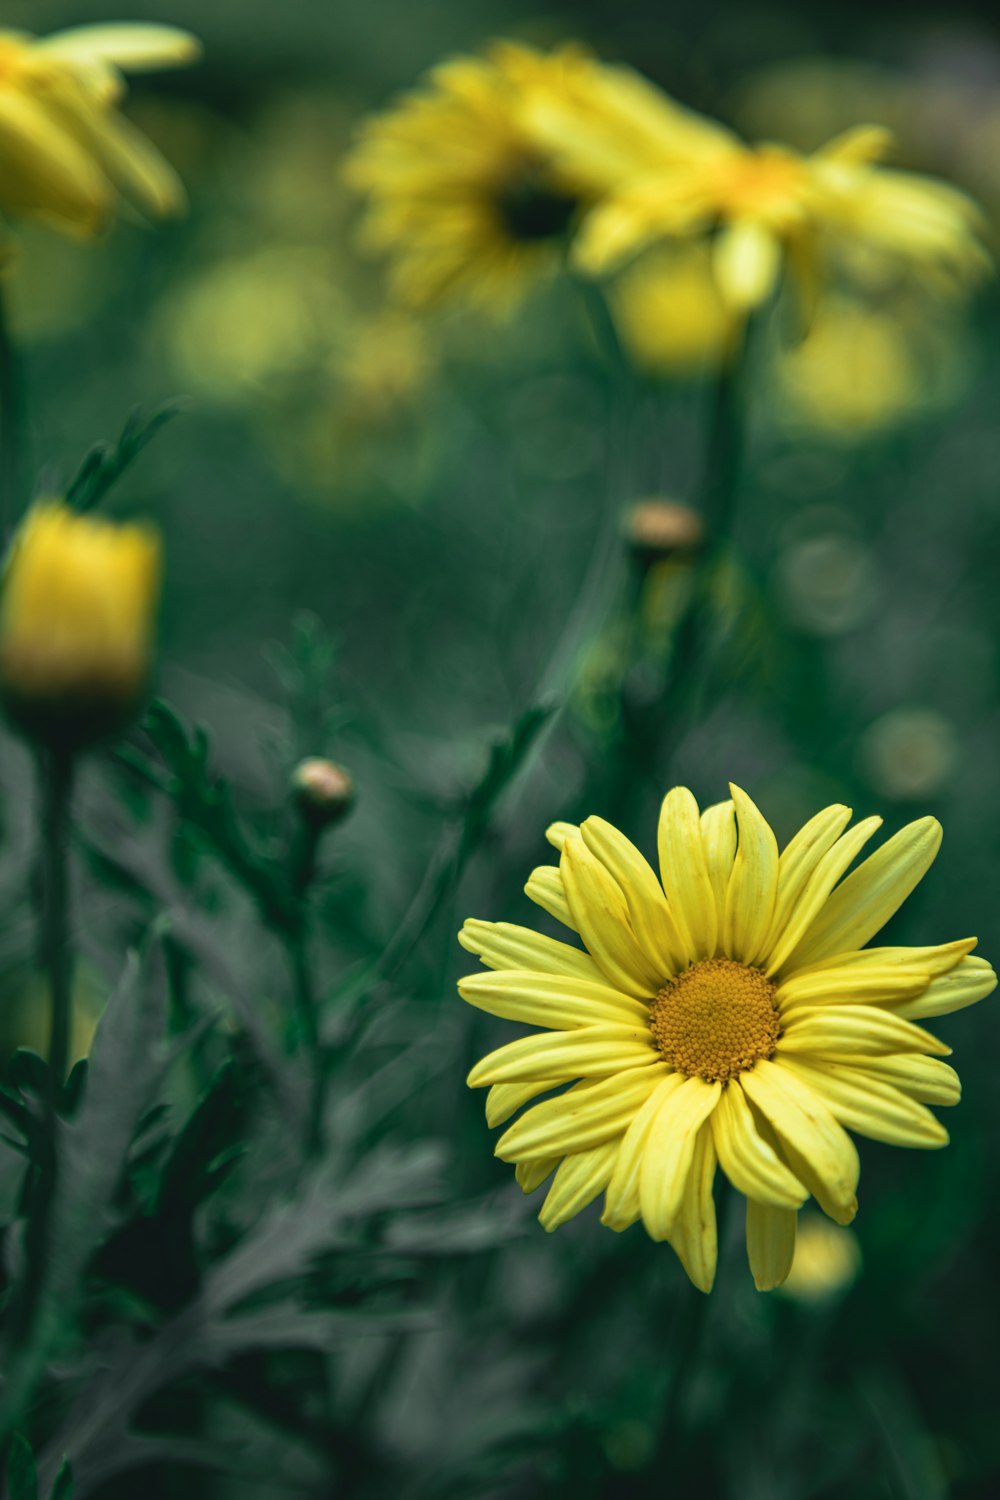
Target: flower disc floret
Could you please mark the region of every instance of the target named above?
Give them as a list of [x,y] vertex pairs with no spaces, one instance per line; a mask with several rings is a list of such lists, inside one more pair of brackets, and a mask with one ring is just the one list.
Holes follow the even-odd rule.
[[660,989],[650,1008],[649,1029],[665,1061],[686,1077],[699,1077],[710,1082],[725,1082],[755,1065],[759,1059],[772,1057],[779,1033],[780,1021],[775,1001],[776,987],[758,970],[721,957],[698,962]]

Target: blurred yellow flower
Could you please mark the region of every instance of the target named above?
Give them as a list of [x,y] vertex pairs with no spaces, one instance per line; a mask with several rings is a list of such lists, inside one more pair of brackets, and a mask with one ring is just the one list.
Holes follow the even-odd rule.
[[652,376],[693,374],[720,364],[735,351],[739,321],[722,297],[712,271],[711,252],[706,244],[685,242],[653,250],[625,269],[610,291],[611,306],[618,334],[636,366]]
[[[659,240],[696,238],[710,243],[714,276],[724,300],[740,313],[761,304],[773,291],[786,264],[810,306],[823,275],[826,241],[860,242],[932,274],[964,281],[990,265],[978,236],[981,218],[973,202],[955,189],[926,177],[883,170],[878,164],[891,143],[888,131],[864,125],[843,134],[809,157],[778,144],[747,145],[734,132],[681,107],[628,68],[606,68],[596,107],[568,90],[535,90],[528,115],[535,137],[546,149],[555,169],[580,184],[591,182],[599,200],[582,224],[576,242],[576,260],[587,273],[602,274]],[[609,161],[617,163],[617,182],[608,182]]]
[[804,1213],[798,1227],[792,1268],[780,1289],[782,1294],[800,1302],[816,1304],[828,1301],[848,1289],[857,1278],[861,1265],[861,1254],[856,1236],[848,1229],[837,1226],[817,1214]]
[[137,24],[82,26],[40,40],[24,32],[0,31],[0,214],[37,219],[67,233],[90,237],[107,225],[120,194],[145,213],[165,217],[183,208],[184,194],[178,177],[156,149],[117,112],[125,87],[122,72],[184,65],[198,57],[199,45],[190,34],[168,26]]
[[0,696],[12,721],[30,737],[54,749],[71,750],[116,731],[136,712],[149,671],[160,574],[160,542],[155,532],[141,525],[120,525],[77,514],[57,500],[34,505],[15,536],[4,572],[0,597]]
[[542,79],[558,91],[567,70],[579,64],[582,56],[570,47],[547,55],[516,43],[496,42],[481,57],[458,57],[433,68],[425,85],[387,111],[363,123],[346,167],[347,180],[370,198],[363,234],[370,249],[391,252],[393,294],[411,306],[426,308],[452,296],[491,310],[508,311],[536,277],[557,267],[581,202],[570,178],[556,172],[525,121],[525,103]]
[[947,1134],[925,1105],[957,1103],[960,1081],[940,1058],[950,1050],[915,1022],[968,1006],[993,990],[997,977],[968,939],[930,948],[866,947],[925,874],[940,847],[941,827],[932,817],[912,822],[848,875],[844,876],[882,821],[870,817],[848,831],[852,810],[836,804],[815,815],[781,852],[766,821],[746,794],[733,786],[732,799],[700,812],[690,791],[675,787],[663,801],[658,833],[660,880],[631,842],[601,818],[549,828],[561,862],[534,870],[526,894],[582,939],[582,949],[516,926],[469,920],[459,940],[495,972],[463,978],[458,989],[467,1002],[504,1019],[544,1028],[491,1052],[469,1074],[470,1087],[490,1086],[486,1120],[496,1126],[531,1104],[497,1143],[497,1155],[514,1163],[525,1193],[553,1176],[539,1219],[552,1231],[604,1192],[603,1223],[619,1231],[640,1220],[653,1239],[671,1242],[692,1281],[707,1292],[714,1281],[717,1246],[712,1187],[717,1164],[748,1200],[746,1230],[750,1267],[760,1290],[784,1282],[793,1260],[797,1211],[811,1194],[829,1217],[844,1225],[855,1216],[859,1161],[847,1128],[891,1144],[926,1148],[946,1145]]

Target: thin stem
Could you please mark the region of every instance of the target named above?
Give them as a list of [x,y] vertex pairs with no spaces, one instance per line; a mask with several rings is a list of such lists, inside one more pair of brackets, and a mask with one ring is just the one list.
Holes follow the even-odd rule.
[[39,763],[41,844],[40,855],[42,883],[41,943],[43,964],[49,981],[51,1016],[49,1047],[49,1066],[52,1083],[53,1110],[57,1108],[68,1069],[72,1027],[72,999],[73,957],[69,932],[68,848],[70,806],[73,776],[72,758],[67,754],[52,750],[42,752]]
[[300,818],[292,842],[289,859],[289,880],[297,902],[297,911],[294,921],[285,927],[287,951],[291,962],[294,1002],[300,1036],[309,1054],[312,1070],[311,1092],[307,1119],[306,1152],[309,1157],[318,1156],[322,1150],[326,1071],[320,1033],[318,1011],[309,950],[309,891],[316,874],[316,863],[321,829],[307,818]]
[[26,412],[20,361],[11,337],[4,284],[0,276],[0,544],[4,543],[20,510],[25,479]]

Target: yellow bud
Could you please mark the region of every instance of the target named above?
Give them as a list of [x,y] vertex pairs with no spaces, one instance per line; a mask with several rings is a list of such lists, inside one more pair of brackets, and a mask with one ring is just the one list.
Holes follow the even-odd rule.
[[0,697],[12,722],[31,739],[54,750],[74,751],[122,728],[138,709],[149,673],[161,567],[159,535],[144,525],[121,525],[77,514],[58,500],[35,504],[15,535],[4,570],[0,598]]

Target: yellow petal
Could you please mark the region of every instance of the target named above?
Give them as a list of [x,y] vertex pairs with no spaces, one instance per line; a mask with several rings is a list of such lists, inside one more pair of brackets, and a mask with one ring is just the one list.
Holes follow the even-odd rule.
[[804,1006],[819,1009],[825,1004],[895,1004],[924,993],[931,980],[930,972],[896,965],[865,964],[854,967],[832,967],[825,970],[821,965],[806,973],[801,973],[781,983],[776,993],[778,1007],[783,1017]]
[[567,1029],[606,1024],[625,1025],[639,1036],[648,1031],[648,1006],[603,984],[559,975],[544,975],[530,971],[508,970],[491,973],[479,973],[459,980],[458,987],[461,997],[478,1008],[501,1018],[551,1029]]
[[547,841],[560,852],[569,838],[581,837],[579,826],[562,821],[551,823],[546,830],[545,836]]
[[723,1092],[718,1105],[711,1118],[716,1150],[722,1170],[737,1189],[748,1197],[783,1208],[799,1208],[808,1196],[808,1192],[783,1163],[757,1130],[752,1111],[737,1080],[733,1080]]
[[911,1054],[897,1056],[882,1056],[851,1060],[851,1068],[873,1078],[877,1082],[888,1082],[901,1092],[918,1102],[940,1106],[953,1106],[961,1099],[961,1081],[954,1069],[939,1059]]
[[662,803],[658,829],[658,848],[662,883],[678,933],[690,962],[716,952],[719,926],[715,897],[702,838],[697,802],[688,788],[676,787],[667,794]]
[[852,810],[846,806],[835,804],[822,810],[806,823],[788,843],[779,858],[779,875],[774,917],[768,948],[771,953],[784,932],[808,880],[819,862],[832,846],[850,821]]
[[640,1200],[643,1223],[653,1240],[666,1240],[672,1233],[684,1197],[698,1133],[717,1103],[722,1085],[693,1077],[687,1079],[663,1101],[651,1125],[640,1173]]
[[793,952],[821,911],[835,886],[853,862],[863,846],[882,825],[880,816],[864,820],[838,840],[818,861],[790,913],[784,930],[768,956],[766,972],[770,975],[777,972]]
[[893,1008],[895,1014],[911,1020],[924,1019],[951,1013],[978,1002],[989,995],[997,985],[996,974],[986,960],[973,956],[965,958],[950,972],[933,979],[922,995]]
[[685,946],[677,931],[661,885],[647,861],[629,840],[605,820],[592,815],[581,826],[581,833],[587,846],[619,886],[625,898],[633,931],[637,942],[662,982],[687,965]]
[[637,943],[621,888],[581,840],[569,840],[563,848],[560,864],[562,879],[574,924],[588,950],[613,986],[633,996],[651,999],[662,986],[662,979]]
[[587,1206],[608,1184],[617,1158],[620,1142],[612,1140],[583,1152],[565,1157],[556,1171],[555,1177],[538,1217],[545,1230],[550,1232],[561,1226]]
[[5,205],[11,211],[49,218],[82,234],[94,234],[108,219],[112,200],[109,184],[89,153],[34,98],[10,88],[0,88],[0,167]]
[[[821,974],[859,976],[869,967],[926,973],[932,979],[953,970],[976,946],[977,938],[968,938],[945,944],[928,946],[888,946],[870,947],[829,957],[807,967],[796,968],[794,983]],[[783,981],[781,989],[793,982]]]
[[650,1129],[663,1103],[684,1081],[680,1074],[670,1073],[659,1082],[637,1112],[628,1127],[620,1146],[616,1166],[607,1188],[602,1223],[616,1231],[621,1231],[636,1221],[640,1214],[640,1175]]
[[842,1056],[903,1053],[928,1053],[944,1056],[950,1055],[951,1049],[930,1033],[893,1013],[874,1006],[825,1005],[821,1007],[798,1007],[782,1020],[782,1030],[776,1049],[781,1054],[821,1053]]
[[796,1058],[780,1057],[776,1063],[821,1095],[838,1121],[852,1131],[892,1145],[928,1149],[939,1148],[948,1144],[948,1132],[924,1106],[906,1097],[887,1082],[879,1083],[872,1078],[847,1066],[835,1064],[812,1065]]
[[650,1067],[627,1070],[624,1074],[602,1080],[585,1089],[575,1090],[535,1105],[509,1127],[496,1146],[496,1155],[505,1160],[515,1160],[583,1151],[624,1133],[648,1096],[668,1072],[666,1064],[655,1063]]
[[491,968],[501,970],[532,970],[538,973],[564,975],[603,984],[603,975],[591,957],[580,949],[514,924],[488,922],[469,918],[457,938],[462,946]]
[[736,219],[718,232],[713,247],[713,267],[716,280],[723,298],[730,307],[741,312],[760,306],[773,292],[780,271],[782,254],[781,243],[775,234],[758,220]]
[[142,23],[121,23],[102,25],[87,25],[65,29],[35,43],[36,49],[50,57],[56,57],[75,62],[97,61],[111,63],[128,71],[136,72],[191,64],[201,56],[202,45],[194,35],[173,26]]
[[558,1166],[561,1158],[556,1156],[547,1158],[539,1158],[527,1161],[517,1162],[515,1169],[516,1179],[524,1194],[531,1194],[547,1179]]
[[704,1293],[710,1292],[714,1283],[717,1260],[717,1230],[713,1191],[716,1161],[711,1122],[707,1121],[698,1132],[686,1186],[670,1242],[692,1283]]
[[856,1191],[859,1169],[857,1152],[852,1142],[819,1096],[773,1062],[762,1060],[739,1077],[744,1092],[773,1128],[795,1176],[809,1188],[824,1209],[840,1222],[849,1222],[857,1210]]
[[[700,820],[702,837],[709,875],[715,898],[718,920],[718,927],[721,935],[726,903],[726,896],[736,854],[737,835],[734,803],[730,800],[708,807],[702,812]],[[715,956],[716,949],[706,956]]]
[[485,1115],[487,1124],[492,1128],[504,1123],[525,1104],[552,1089],[563,1086],[565,1079],[548,1079],[523,1082],[493,1085],[488,1092],[485,1105]]
[[936,819],[927,816],[904,827],[841,882],[786,963],[785,968],[788,974],[829,956],[862,948],[892,917],[928,870],[941,846],[942,829]]
[[776,839],[770,827],[750,798],[734,784],[731,789],[737,817],[739,842],[727,893],[723,938],[723,947],[726,954],[748,965],[754,964],[761,955],[772,925],[777,887],[779,858]]
[[757,1291],[772,1290],[783,1282],[789,1274],[794,1256],[797,1215],[796,1211],[756,1202],[751,1199],[747,1202],[746,1231],[748,1259]]
[[626,1070],[647,1065],[658,1056],[656,1049],[635,1026],[595,1025],[568,1031],[544,1032],[515,1040],[489,1054],[473,1067],[467,1078],[469,1088],[498,1083],[551,1078],[606,1078]]
[[892,131],[880,125],[862,124],[848,129],[827,142],[815,155],[817,159],[841,163],[853,166],[861,166],[882,160],[893,148],[895,141]]
[[575,931],[574,921],[571,915],[559,869],[552,866],[539,866],[533,870],[524,888],[526,896],[561,923]]

